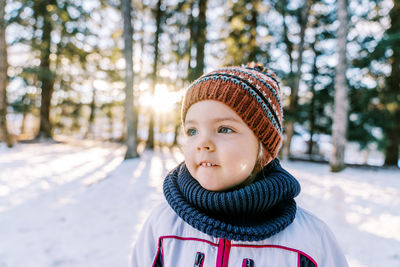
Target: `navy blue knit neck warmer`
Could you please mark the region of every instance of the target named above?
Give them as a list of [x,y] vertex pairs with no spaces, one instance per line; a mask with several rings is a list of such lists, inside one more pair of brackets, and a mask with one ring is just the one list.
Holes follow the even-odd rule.
[[296,179],[280,166],[279,160],[275,159],[261,170],[257,175],[255,181],[251,184],[235,190],[226,192],[214,192],[204,189],[190,174],[184,162],[180,164],[168,174],[164,182],[164,194],[167,201],[180,218],[193,227],[202,232],[212,236],[231,240],[244,241],[255,241],[265,239],[281,231],[294,221],[296,210],[296,204],[293,198],[300,193],[300,185]]

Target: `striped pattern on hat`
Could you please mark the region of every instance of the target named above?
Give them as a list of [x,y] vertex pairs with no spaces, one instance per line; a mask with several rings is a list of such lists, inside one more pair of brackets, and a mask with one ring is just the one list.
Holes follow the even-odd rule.
[[219,69],[204,75],[192,83],[186,92],[182,107],[182,122],[184,124],[187,111],[192,104],[204,100],[216,100],[224,103],[233,109],[243,120],[255,134],[262,143],[269,157],[275,158],[281,145],[283,128],[283,112],[280,100],[280,91],[279,84],[274,73],[266,69],[260,64],[251,63],[244,67],[234,66]]

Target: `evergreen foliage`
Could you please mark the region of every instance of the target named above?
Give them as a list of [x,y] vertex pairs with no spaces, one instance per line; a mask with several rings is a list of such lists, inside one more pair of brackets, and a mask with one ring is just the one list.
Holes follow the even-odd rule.
[[[140,111],[137,127],[155,130],[146,134],[151,139],[161,135],[161,129],[173,129],[175,145],[179,131],[179,103],[176,104],[176,116],[161,120],[161,114],[155,113],[153,118],[149,120],[152,108],[142,106],[141,99],[150,90],[154,100],[156,85],[161,84],[173,92],[180,92],[204,72],[225,65],[240,65],[250,61],[257,61],[272,69],[280,76],[288,134],[302,136],[308,144],[307,155],[321,154],[319,147],[321,138],[332,134],[335,87],[336,46],[338,23],[335,1],[323,0],[294,1],[290,0],[231,0],[147,1],[132,1],[134,98],[138,100],[134,109]],[[125,122],[120,110],[124,105],[124,85],[123,22],[120,0],[81,1],[47,0],[43,1],[23,0],[7,0],[6,17],[10,35],[8,47],[21,47],[26,58],[23,62],[11,64],[9,68],[9,97],[13,113],[32,114],[40,119],[38,136],[50,137],[54,134],[63,133],[73,135],[78,133],[83,137],[99,135],[99,129],[104,138],[113,138],[111,132]],[[400,3],[394,0],[348,0],[349,21],[347,74],[349,100],[347,141],[359,143],[360,149],[368,150],[375,145],[384,153],[386,165],[398,165],[400,136],[400,49]]]

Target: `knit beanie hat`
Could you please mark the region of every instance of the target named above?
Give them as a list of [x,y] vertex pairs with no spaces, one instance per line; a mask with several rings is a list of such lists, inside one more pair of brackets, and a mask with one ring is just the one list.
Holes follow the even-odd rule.
[[259,168],[260,169],[270,160],[276,157],[281,144],[283,128],[282,124],[283,114],[280,98],[280,88],[275,74],[261,65],[252,62],[245,66],[234,66],[218,69],[202,76],[191,84],[187,90],[183,101],[182,110],[182,121],[184,125],[187,110],[195,103],[204,100],[214,100],[222,102],[234,110],[243,120],[254,133],[263,145],[263,153]]

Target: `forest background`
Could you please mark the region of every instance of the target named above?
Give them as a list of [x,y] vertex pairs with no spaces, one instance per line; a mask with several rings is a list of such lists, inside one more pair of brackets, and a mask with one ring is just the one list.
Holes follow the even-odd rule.
[[[249,1],[237,0],[223,1],[191,0],[187,1],[49,0],[1,0],[0,13],[0,138],[10,146],[17,141],[51,139],[61,137],[108,139],[127,143],[127,158],[137,157],[141,145],[151,149],[156,145],[177,145],[180,141],[180,101],[187,86],[202,74],[222,66],[244,64],[252,61],[261,63],[276,72],[281,81],[280,85],[285,113],[285,141],[280,157],[297,157],[320,161],[330,161],[333,170],[341,170],[345,160],[344,151],[352,145],[358,153],[349,155],[360,164],[399,166],[400,128],[400,2],[393,0],[263,0]],[[331,158],[340,158],[336,169]]]

